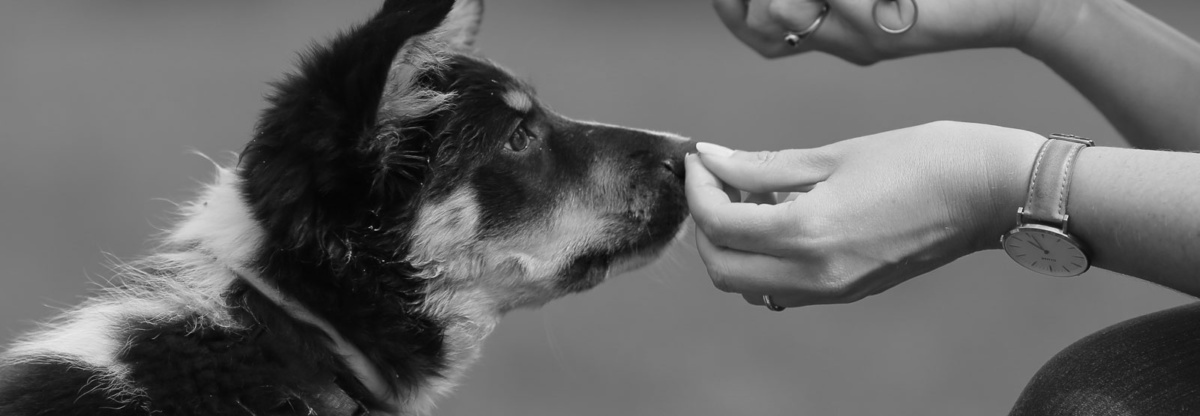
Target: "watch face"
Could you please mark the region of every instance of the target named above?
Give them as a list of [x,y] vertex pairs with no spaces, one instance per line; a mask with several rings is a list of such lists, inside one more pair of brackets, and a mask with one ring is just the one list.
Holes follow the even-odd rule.
[[1004,248],[1011,258],[1030,270],[1053,276],[1074,276],[1082,273],[1088,269],[1089,261],[1081,246],[1072,238],[1053,228],[1034,225],[1025,225],[1009,233],[1003,241]]

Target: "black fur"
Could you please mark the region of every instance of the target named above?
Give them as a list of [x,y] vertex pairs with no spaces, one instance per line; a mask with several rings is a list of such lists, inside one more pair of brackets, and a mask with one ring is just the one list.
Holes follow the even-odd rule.
[[325,334],[318,329],[298,322],[257,292],[243,286],[233,292],[233,303],[239,306],[235,318],[243,328],[232,330],[206,325],[203,317],[190,316],[168,323],[146,323],[129,329],[129,347],[117,357],[130,368],[129,380],[144,389],[145,397],[139,398],[142,407],[164,414],[181,416],[194,415],[294,414],[306,415],[309,409],[322,407],[318,394],[339,388],[364,403],[378,405],[327,347]]
[[117,402],[99,385],[101,373],[87,367],[83,363],[55,361],[0,367],[0,400],[0,415],[79,416],[147,416],[146,410],[136,406]]
[[[370,153],[375,132],[375,119],[391,62],[404,42],[435,27],[449,11],[452,1],[409,2],[389,1],[376,17],[325,46],[315,48],[301,63],[300,72],[278,83],[269,108],[262,116],[256,137],[245,149],[240,166],[245,198],[268,234],[258,264],[265,278],[328,320],[373,361],[396,375],[393,388],[402,391],[412,389],[417,381],[437,374],[443,367],[442,331],[436,322],[416,311],[424,282],[412,277],[416,270],[403,262],[411,217],[426,166],[404,167],[395,170],[407,174],[378,178],[376,173],[387,168],[374,163],[384,157]],[[421,152],[429,137],[406,137],[405,144],[419,144],[419,149],[391,149],[395,152]],[[412,162],[425,162],[421,156]]]

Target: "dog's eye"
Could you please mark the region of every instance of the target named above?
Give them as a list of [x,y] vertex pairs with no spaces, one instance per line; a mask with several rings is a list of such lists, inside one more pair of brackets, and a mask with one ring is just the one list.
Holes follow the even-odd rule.
[[531,135],[527,129],[519,126],[514,131],[506,144],[506,149],[516,152],[520,152],[526,149],[529,144]]

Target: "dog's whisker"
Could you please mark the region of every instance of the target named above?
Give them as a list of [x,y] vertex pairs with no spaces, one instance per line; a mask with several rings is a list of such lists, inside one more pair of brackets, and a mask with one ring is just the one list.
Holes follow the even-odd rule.
[[565,370],[568,375],[573,375],[573,369],[568,363],[552,331],[552,325],[549,314],[542,314],[543,320],[543,326],[548,348],[549,348],[555,364],[561,369]]

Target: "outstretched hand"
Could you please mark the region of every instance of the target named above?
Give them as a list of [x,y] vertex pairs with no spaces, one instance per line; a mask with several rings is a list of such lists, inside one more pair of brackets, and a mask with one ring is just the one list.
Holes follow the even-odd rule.
[[[761,152],[733,151],[702,145],[698,155],[688,155],[686,186],[688,202],[697,226],[697,248],[717,289],[742,294],[751,304],[763,304],[762,295],[772,295],[775,303],[783,307],[850,302],[878,293],[979,249],[998,248],[998,237],[1012,226],[1016,207],[1022,204],[1030,167],[1043,138],[1031,132],[976,124],[939,122],[834,143],[820,148]],[[775,204],[737,201],[722,188],[726,186],[753,193],[800,192],[795,199]]]

